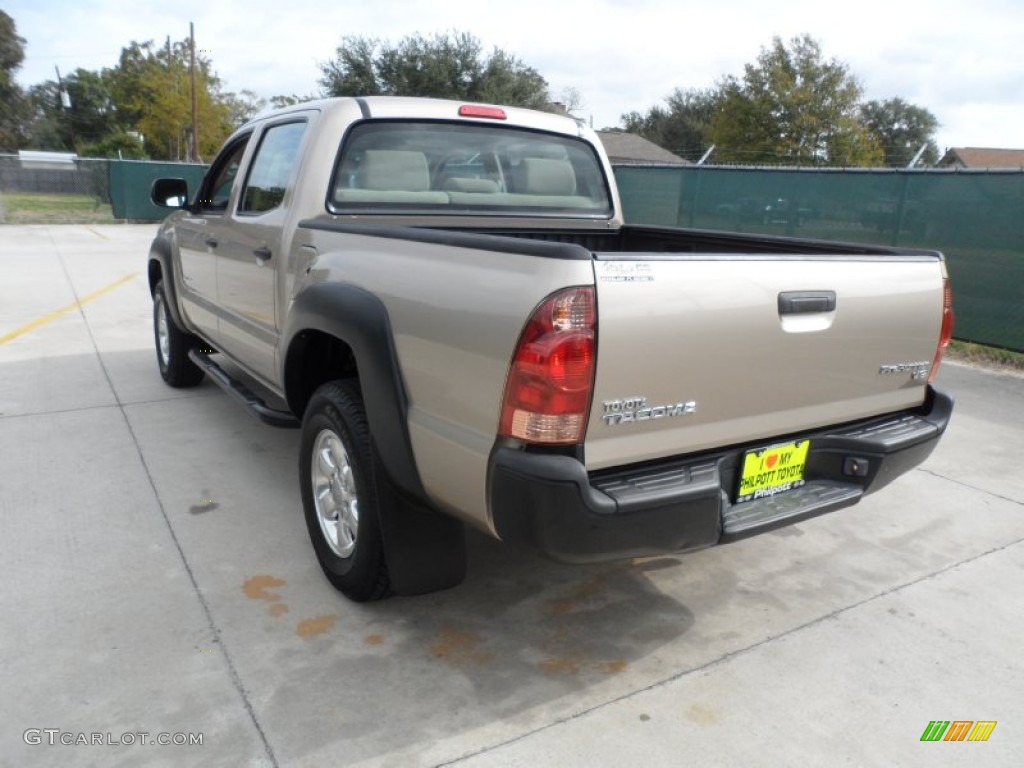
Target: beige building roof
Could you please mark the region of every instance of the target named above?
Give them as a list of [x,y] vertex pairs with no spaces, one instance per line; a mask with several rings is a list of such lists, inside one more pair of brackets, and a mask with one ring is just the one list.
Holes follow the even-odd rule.
[[1024,149],[977,148],[971,147],[955,147],[948,150],[938,163],[938,167],[951,167],[989,169],[1024,169]]
[[598,135],[612,164],[618,165],[625,164],[649,164],[690,165],[691,163],[683,158],[638,135],[624,132],[612,131],[597,131]]

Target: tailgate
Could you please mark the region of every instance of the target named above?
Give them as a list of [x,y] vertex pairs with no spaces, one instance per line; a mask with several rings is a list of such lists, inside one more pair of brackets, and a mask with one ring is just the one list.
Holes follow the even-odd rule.
[[886,256],[684,255],[598,254],[595,263],[598,316],[596,381],[585,445],[587,469],[594,470],[738,444],[771,441],[781,436],[917,406],[924,402],[926,380],[940,333],[943,303],[943,266],[940,255]]

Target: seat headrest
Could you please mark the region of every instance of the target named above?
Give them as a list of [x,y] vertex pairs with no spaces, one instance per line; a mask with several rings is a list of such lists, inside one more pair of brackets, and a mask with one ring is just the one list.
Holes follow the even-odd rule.
[[396,191],[426,191],[430,189],[430,180],[429,169],[426,157],[422,152],[399,150],[365,150],[361,172],[361,187],[365,189]]
[[566,196],[576,194],[576,178],[571,164],[568,160],[530,157],[522,159],[522,176],[523,192],[530,194]]

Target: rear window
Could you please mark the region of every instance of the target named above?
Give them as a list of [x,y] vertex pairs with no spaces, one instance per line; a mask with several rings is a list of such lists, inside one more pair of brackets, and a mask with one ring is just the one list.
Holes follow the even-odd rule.
[[488,124],[368,121],[354,126],[345,140],[334,171],[329,207],[332,212],[406,212],[452,214],[470,213],[547,215],[606,218],[612,215],[608,188],[598,157],[587,142],[567,137]]

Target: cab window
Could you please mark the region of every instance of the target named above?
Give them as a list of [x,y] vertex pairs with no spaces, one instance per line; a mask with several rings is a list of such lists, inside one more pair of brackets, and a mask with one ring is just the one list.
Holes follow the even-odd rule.
[[197,200],[197,207],[203,212],[215,213],[226,211],[233,185],[239,169],[249,136],[243,136],[225,148],[216,159],[205,179]]
[[306,122],[292,122],[271,126],[263,132],[242,193],[239,212],[245,214],[259,214],[275,209],[281,205],[297,162],[302,137],[306,126]]

